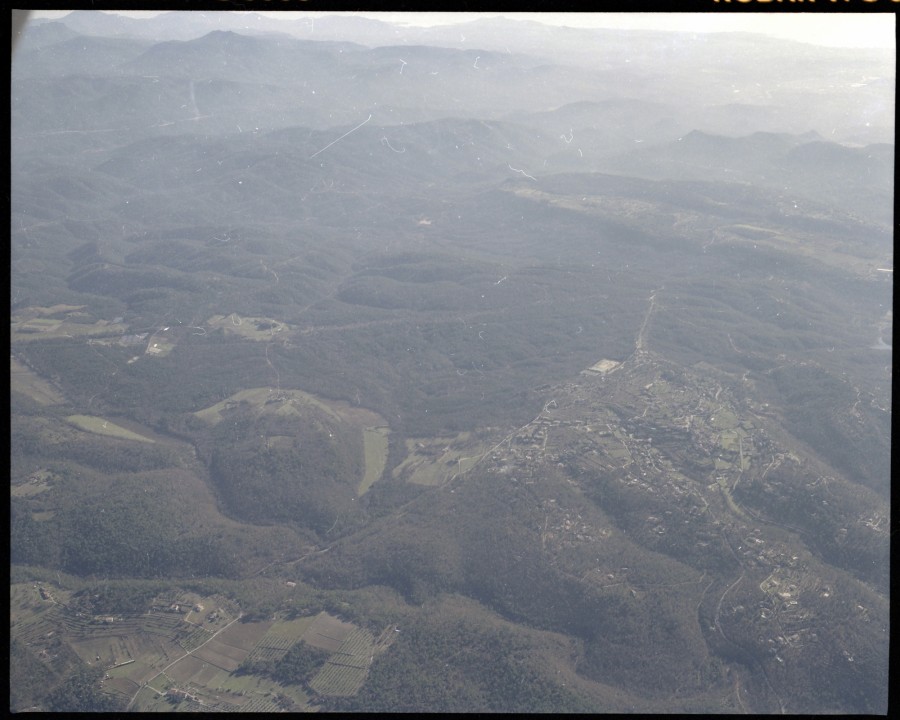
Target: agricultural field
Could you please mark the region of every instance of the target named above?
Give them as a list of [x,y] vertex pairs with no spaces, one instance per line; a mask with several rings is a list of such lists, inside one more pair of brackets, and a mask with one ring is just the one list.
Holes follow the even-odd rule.
[[331,652],[336,652],[347,637],[356,629],[354,625],[324,612],[318,615],[310,626],[300,638],[310,645]]
[[160,701],[160,695],[168,692],[171,697],[186,692],[186,697],[206,708],[221,710],[227,706],[234,706],[244,711],[258,712],[277,708],[275,698],[287,698],[295,709],[305,707],[310,699],[301,687],[284,685],[269,678],[235,672],[244,661],[278,661],[294,645],[302,640],[310,645],[328,650],[332,655],[322,670],[316,692],[325,695],[347,695],[357,691],[365,679],[374,644],[371,634],[323,611],[318,615],[288,620],[260,621],[245,623],[233,622],[215,634],[196,629],[182,645],[194,648],[181,658],[167,664],[162,672],[149,679],[149,688],[141,691],[135,700],[134,709],[146,711],[171,709]]
[[[145,712],[165,712],[188,709],[216,711],[239,710],[253,712],[308,709],[312,695],[304,684],[285,684],[274,679],[266,670],[259,675],[251,669],[256,661],[269,668],[300,642],[327,651],[327,662],[313,670],[316,683],[309,686],[316,694],[342,696],[355,693],[365,679],[372,656],[388,644],[375,642],[370,632],[325,611],[303,617],[263,619],[241,622],[242,613],[234,602],[222,596],[179,591],[152,599],[147,611],[91,615],[71,592],[45,582],[25,582],[10,585],[11,635],[31,649],[43,662],[52,663],[64,648],[86,665],[104,669],[99,692],[118,698],[123,707]],[[239,669],[247,659],[251,670]]]
[[310,681],[310,687],[320,694],[328,696],[342,696],[353,695],[359,690],[366,678],[375,647],[374,638],[370,632],[361,628],[356,628],[348,634],[320,672]]
[[261,660],[274,661],[280,660],[295,643],[300,641],[315,621],[318,616],[309,616],[290,620],[279,620],[272,624],[261,638],[257,641],[248,658],[253,661]]

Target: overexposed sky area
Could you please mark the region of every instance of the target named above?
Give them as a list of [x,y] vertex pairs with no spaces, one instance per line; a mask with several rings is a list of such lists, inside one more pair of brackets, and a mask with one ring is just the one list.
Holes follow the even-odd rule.
[[[872,47],[895,48],[895,13],[864,12],[860,13],[765,12],[741,13],[713,12],[695,13],[607,12],[560,13],[388,12],[366,12],[344,13],[322,12],[275,12],[263,11],[262,14],[313,18],[331,14],[358,15],[397,23],[423,26],[467,22],[480,18],[502,16],[562,26],[704,32],[750,32],[819,45],[842,47]],[[59,17],[68,11],[34,11],[33,17]],[[115,11],[125,15],[150,16],[158,13],[154,11]]]

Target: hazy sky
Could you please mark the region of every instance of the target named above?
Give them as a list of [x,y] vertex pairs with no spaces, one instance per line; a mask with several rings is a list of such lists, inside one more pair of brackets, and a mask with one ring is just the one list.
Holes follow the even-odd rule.
[[[504,16],[566,26],[711,32],[741,31],[762,33],[778,37],[817,44],[853,47],[893,47],[895,43],[895,15],[891,13],[684,13],[664,13],[644,12],[616,13],[593,12],[589,13],[503,13]],[[393,21],[419,25],[470,21],[477,18],[495,16],[501,13],[385,13],[358,13]]]
[[[587,13],[512,13],[428,12],[409,13],[395,12],[370,12],[348,13],[411,25],[428,25],[466,22],[482,17],[504,16],[566,26],[711,32],[745,31],[765,34],[776,37],[821,45],[848,47],[895,47],[895,15],[891,13],[839,13],[783,12],[725,13],[721,12],[689,13],[622,12],[616,13],[593,12]],[[262,14],[283,14],[298,17],[314,17],[337,13],[321,12],[298,12],[276,13],[266,12]],[[34,17],[56,17],[63,15],[65,11],[34,11]],[[140,11],[132,14],[145,16],[156,14],[152,11]]]

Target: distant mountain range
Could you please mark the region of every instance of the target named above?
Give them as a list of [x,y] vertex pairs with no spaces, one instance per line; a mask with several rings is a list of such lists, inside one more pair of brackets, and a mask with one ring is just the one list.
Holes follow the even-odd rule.
[[[887,50],[847,50],[806,45],[745,33],[703,34],[556,28],[529,21],[486,19],[455,25],[424,28],[397,25],[365,18],[338,16],[292,20],[256,14],[215,12],[165,13],[146,20],[78,10],[56,21],[34,21],[34,38],[25,39],[18,56],[24,66],[37,62],[26,52],[64,38],[67,31],[87,35],[159,41],[175,40],[189,43],[170,57],[170,62],[199,74],[191,62],[195,40],[211,32],[236,32],[249,35],[289,38],[386,48],[385,54],[356,56],[362,69],[395,55],[398,76],[402,66],[406,81],[417,72],[447,72],[451,66],[436,61],[435,48],[460,50],[458,69],[472,69],[479,56],[478,68],[497,71],[498,56],[489,61],[490,54],[534,57],[530,60],[508,58],[524,72],[536,63],[555,66],[553,75],[494,86],[493,91],[508,89],[508,111],[522,111],[524,97],[540,99],[546,110],[583,99],[586,93],[599,103],[614,95],[672,104],[690,96],[690,128],[736,136],[757,130],[800,133],[813,129],[835,141],[851,140],[855,143],[893,142],[893,106],[882,102],[880,83],[892,84],[893,58]],[[459,78],[477,85],[468,95],[456,85],[435,87],[457,99],[462,107],[498,110],[504,103],[487,104],[472,72]],[[736,70],[746,75],[740,93],[721,79]],[[80,70],[64,63],[73,53],[48,62],[70,73]],[[299,67],[285,55],[282,64],[270,66],[268,72]],[[865,123],[848,120],[861,105],[868,109]],[[253,70],[235,58],[233,71],[242,74]],[[839,98],[828,96],[828,85],[846,88]],[[331,86],[341,71],[320,76]],[[290,43],[276,52],[297,52],[300,46]],[[403,105],[396,96],[383,104]],[[632,74],[627,67],[641,67],[640,73]],[[780,79],[775,85],[766,81],[773,75]],[[358,86],[340,89],[359,93]],[[204,43],[222,42],[210,37]],[[229,71],[219,63],[220,74]]]

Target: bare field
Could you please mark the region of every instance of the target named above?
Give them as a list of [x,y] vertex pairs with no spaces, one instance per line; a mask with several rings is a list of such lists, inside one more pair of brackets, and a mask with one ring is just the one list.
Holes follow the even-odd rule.
[[216,665],[221,668],[230,671],[235,670],[248,655],[249,651],[236,648],[221,642],[216,637],[194,652],[195,656]]
[[245,623],[239,622],[232,625],[217,636],[216,641],[223,643],[235,648],[250,652],[253,648],[274,624],[271,620]]
[[604,374],[614,369],[620,365],[620,362],[608,359],[602,359],[587,369],[593,373]]
[[318,615],[302,637],[304,641],[313,646],[331,652],[335,652],[346,638],[356,627],[351,623],[343,621],[323,611]]
[[189,655],[183,658],[170,667],[165,673],[177,684],[183,685],[189,681],[206,667],[208,667],[208,663],[195,656]]

